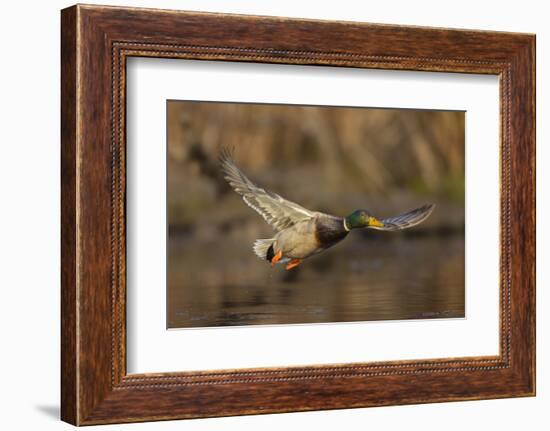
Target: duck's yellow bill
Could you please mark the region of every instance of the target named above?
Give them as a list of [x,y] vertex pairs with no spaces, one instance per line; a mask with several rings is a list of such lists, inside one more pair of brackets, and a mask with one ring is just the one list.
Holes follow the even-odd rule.
[[384,227],[384,224],[380,221],[377,219],[373,217],[372,216],[369,220],[369,226],[376,227]]

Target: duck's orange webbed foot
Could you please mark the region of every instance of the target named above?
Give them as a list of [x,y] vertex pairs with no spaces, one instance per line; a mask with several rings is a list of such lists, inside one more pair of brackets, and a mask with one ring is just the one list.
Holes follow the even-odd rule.
[[286,269],[287,270],[289,270],[297,266],[301,263],[302,260],[300,259],[293,259],[287,264]]
[[271,260],[271,264],[273,267],[276,263],[280,262],[279,261],[282,257],[282,251],[279,251],[279,252],[275,254]]

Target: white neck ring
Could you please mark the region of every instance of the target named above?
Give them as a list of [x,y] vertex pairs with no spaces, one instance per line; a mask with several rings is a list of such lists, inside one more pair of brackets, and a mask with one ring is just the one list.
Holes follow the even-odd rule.
[[346,218],[343,218],[343,221],[344,229],[348,232],[352,229],[348,228],[346,221]]

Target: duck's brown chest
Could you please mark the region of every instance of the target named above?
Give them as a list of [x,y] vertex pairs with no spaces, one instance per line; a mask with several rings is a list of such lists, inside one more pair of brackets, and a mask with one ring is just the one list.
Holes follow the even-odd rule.
[[345,238],[349,232],[344,227],[343,219],[339,217],[318,217],[315,224],[315,235],[320,247],[327,248],[337,243]]

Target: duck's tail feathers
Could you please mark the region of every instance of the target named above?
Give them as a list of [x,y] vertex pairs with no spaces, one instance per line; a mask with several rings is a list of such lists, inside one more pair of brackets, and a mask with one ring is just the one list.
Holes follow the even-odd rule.
[[269,239],[258,239],[254,242],[253,249],[254,253],[261,259],[271,261],[274,255],[273,249],[274,237]]

